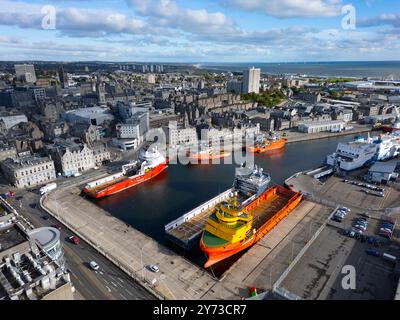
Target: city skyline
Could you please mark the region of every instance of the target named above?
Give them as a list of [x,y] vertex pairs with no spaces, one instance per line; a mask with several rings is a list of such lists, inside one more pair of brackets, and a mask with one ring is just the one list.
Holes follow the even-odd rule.
[[[79,1],[35,0],[30,2],[1,0],[0,17],[0,60],[87,61],[142,61],[172,63],[241,62],[271,62],[360,61],[397,60],[400,44],[399,30],[400,20],[399,5],[390,1],[370,1],[359,0],[352,3],[355,9],[355,30],[343,26],[343,21],[347,15],[342,11],[349,3],[341,0],[285,1],[224,1],[134,0]],[[52,26],[51,5],[55,10],[55,20]]]

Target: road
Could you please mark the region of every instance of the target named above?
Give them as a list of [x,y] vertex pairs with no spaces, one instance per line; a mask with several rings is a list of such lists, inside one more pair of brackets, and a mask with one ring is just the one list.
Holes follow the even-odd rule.
[[[61,230],[61,239],[64,239],[64,246],[65,256],[72,280],[77,292],[76,298],[88,300],[152,300],[156,298],[131,279],[131,278],[83,241],[78,245],[74,245],[66,239],[73,234],[63,226]],[[0,186],[0,193],[3,194],[11,190],[15,192],[15,197],[10,199],[10,204],[36,227],[52,226],[60,223],[42,211],[38,205],[40,197],[38,193],[22,190],[17,190],[3,183]],[[94,271],[89,268],[88,263],[93,260],[96,261],[100,267],[99,271]],[[83,180],[88,176],[80,177]],[[47,216],[47,220],[42,218]],[[64,184],[71,183],[66,181]]]

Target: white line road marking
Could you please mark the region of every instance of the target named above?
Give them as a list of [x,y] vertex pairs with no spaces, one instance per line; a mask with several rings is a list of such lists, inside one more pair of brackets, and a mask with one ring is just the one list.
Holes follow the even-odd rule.
[[105,274],[101,271],[98,272],[102,275]]
[[124,283],[124,281],[120,278],[117,279],[122,283]]
[[111,290],[107,285],[106,287],[109,293],[110,291],[111,293]]
[[117,288],[118,287],[116,283],[115,285],[115,283],[111,281],[111,283],[113,286]]
[[130,295],[132,295],[132,293],[127,289],[124,290]]
[[128,300],[124,295],[120,294],[121,296],[124,300]]

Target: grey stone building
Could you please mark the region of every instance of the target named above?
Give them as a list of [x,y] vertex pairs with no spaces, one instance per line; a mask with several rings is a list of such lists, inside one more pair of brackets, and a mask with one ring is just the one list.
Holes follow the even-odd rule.
[[79,123],[70,127],[70,134],[75,137],[79,138],[85,143],[90,146],[94,145],[96,142],[101,140],[100,132],[97,126],[89,124],[83,123]]
[[101,142],[96,142],[91,148],[93,151],[93,153],[95,161],[96,166],[101,166],[105,163],[109,162],[111,159],[111,154],[108,149],[106,144]]
[[3,145],[1,146],[0,147],[0,161],[2,161],[8,158],[14,158],[17,156],[16,147],[14,146]]
[[12,184],[19,189],[30,188],[48,183],[54,180],[56,177],[54,162],[50,158],[46,157],[26,156],[28,157],[17,158],[13,159],[9,158],[0,162],[4,177]]
[[58,172],[62,173],[63,176],[68,177],[72,176],[78,173],[84,172],[88,170],[92,169],[96,166],[95,161],[95,157],[93,151],[86,144],[82,144],[76,143],[71,140],[66,140],[57,139],[53,147],[52,145],[50,152],[55,163],[55,166]]

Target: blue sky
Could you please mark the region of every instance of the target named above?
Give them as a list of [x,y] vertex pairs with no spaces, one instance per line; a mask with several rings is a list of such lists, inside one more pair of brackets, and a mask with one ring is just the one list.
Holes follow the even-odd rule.
[[[350,2],[343,0],[144,0],[30,0],[0,0],[0,60],[37,60],[82,61],[93,60],[114,61],[195,62],[272,62],[368,60],[400,60],[400,2],[391,0],[357,0]],[[355,9],[355,29],[342,28],[342,8],[350,3]],[[55,29],[43,29],[42,22],[49,22],[42,10],[46,4],[55,8]]]

